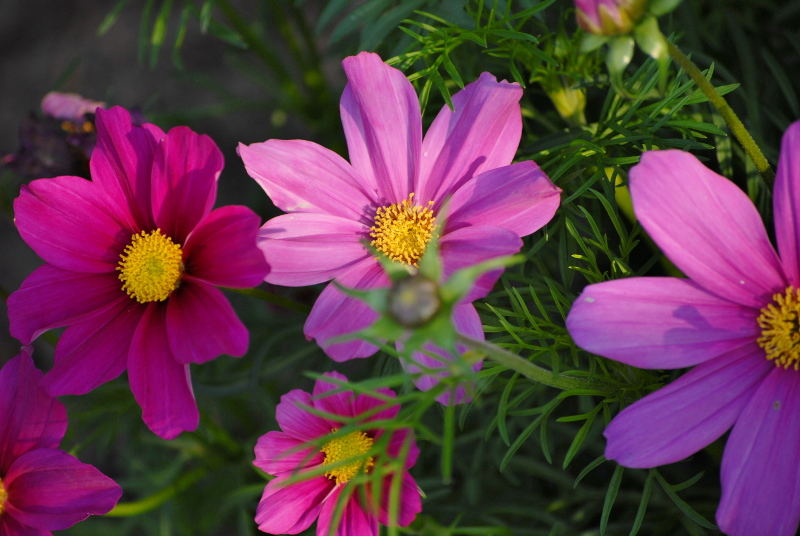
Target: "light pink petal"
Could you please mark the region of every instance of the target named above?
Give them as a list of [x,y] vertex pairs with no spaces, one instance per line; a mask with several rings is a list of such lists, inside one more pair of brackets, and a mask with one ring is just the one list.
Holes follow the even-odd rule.
[[577,345],[588,351],[641,368],[660,369],[682,368],[703,362],[752,342],[761,333],[756,322],[757,311],[717,297],[689,280],[664,277],[635,277],[589,285],[576,300],[566,320],[566,326]]
[[96,273],[113,272],[123,249],[130,240],[132,233],[123,226],[107,204],[104,192],[95,184],[79,177],[63,176],[47,179],[39,179],[22,186],[20,195],[14,201],[15,223],[23,240],[47,263],[66,270]]
[[[379,528],[377,518],[366,513],[360,505],[357,496],[360,490],[354,490],[352,495],[348,498],[343,510],[334,534],[336,536],[378,536]],[[329,536],[337,506],[338,499],[344,488],[339,487],[335,490],[325,502],[319,515],[316,532],[317,536]]]
[[[416,481],[408,472],[403,472],[401,486],[399,496],[398,508],[395,521],[398,526],[408,526],[422,510],[421,496]],[[393,484],[393,477],[386,477],[383,483],[383,491],[381,497],[382,504],[378,516],[378,520],[382,525],[389,526],[394,524],[389,514],[390,509],[391,491]]]
[[422,140],[421,117],[418,99],[413,87],[402,72],[385,64],[376,53],[362,52],[357,55],[345,58],[342,63],[348,82],[341,98],[340,111],[351,163],[357,174],[372,187],[377,187],[377,199],[383,202],[393,203],[402,201],[412,192],[419,173],[420,153]]
[[314,386],[312,394],[314,406],[322,411],[335,415],[346,417],[354,417],[353,403],[354,395],[352,391],[346,390],[339,392],[333,392],[342,388],[339,385],[330,381],[326,381],[326,378],[332,378],[340,381],[347,382],[347,377],[337,372],[333,371],[324,374],[322,378],[316,380]]
[[133,338],[128,359],[128,377],[132,393],[142,409],[142,417],[145,423],[155,434],[164,439],[173,439],[184,431],[195,430],[199,423],[199,415],[192,389],[189,366],[177,362],[170,351],[166,322],[166,308],[161,304],[150,303],[141,319]]
[[0,516],[0,536],[53,536],[52,532],[38,529],[19,523],[10,515]]
[[76,93],[68,93],[51,91],[44,96],[41,102],[41,110],[45,114],[58,119],[75,120],[73,121],[81,120],[85,114],[94,114],[98,107],[106,107],[104,102],[89,100]]
[[800,467],[796,455],[800,448],[800,429],[797,425],[797,416],[800,411],[800,386],[796,371],[773,368],[742,411],[728,439],[723,456],[721,470],[722,495],[716,516],[720,530],[731,536],[749,536],[760,534],[775,536],[795,536],[800,518]]
[[614,418],[604,432],[607,442],[605,457],[628,467],[642,468],[670,464],[688,457],[716,440],[732,426],[763,379],[775,366],[764,358],[763,351],[754,342],[743,347],[702,363],[671,383],[628,407]]
[[[412,429],[401,429],[392,433],[387,448],[387,453],[394,458],[399,458],[405,448],[407,449],[404,467],[408,469],[415,465],[420,451],[414,437],[414,433]],[[406,447],[406,442],[409,445]]]
[[780,156],[777,169],[773,198],[776,240],[784,268],[793,286],[800,286],[800,251],[798,251],[798,241],[800,241],[800,121],[791,124],[784,134],[782,141]]
[[271,219],[264,224],[259,235],[259,245],[271,269],[266,279],[270,283],[286,286],[304,286],[327,281],[343,273],[355,263],[370,254],[361,242],[368,238],[368,227],[360,222],[328,214],[306,213],[294,213],[279,216]]
[[305,468],[322,464],[324,459],[323,454],[314,448],[302,448],[303,442],[283,432],[271,431],[259,438],[254,450],[255,458],[253,465],[272,475],[280,476],[284,473],[292,473]]
[[[308,339],[315,339],[328,356],[337,361],[344,361],[355,358],[367,357],[375,353],[378,347],[360,340],[334,344],[329,343],[331,338],[357,331],[371,325],[377,317],[376,313],[361,301],[347,296],[341,292],[331,283],[323,291],[315,303],[305,323],[304,332]],[[370,257],[356,264],[335,280],[344,286],[364,290],[388,285],[388,279],[377,261]]]
[[127,296],[121,291],[121,284],[116,273],[98,274],[67,271],[48,265],[42,265],[24,280],[20,288],[9,296],[7,304],[11,334],[24,344],[29,344],[41,334],[47,330],[72,324],[79,321],[95,311],[102,309],[121,299],[128,300]]
[[561,190],[552,183],[533,161],[525,161],[487,171],[469,180],[454,192],[446,206],[448,211],[447,228],[453,230],[468,225],[499,227],[510,230],[520,236],[525,236],[538,230],[550,221],[559,205]]
[[198,224],[189,236],[184,247],[184,255],[187,273],[196,278],[202,279],[214,285],[238,288],[258,286],[270,270],[256,241],[261,219],[247,207],[239,206],[226,206],[214,210]]
[[167,331],[171,353],[179,363],[204,363],[224,354],[238,357],[246,353],[249,343],[249,332],[237,315],[230,303],[221,291],[200,281],[185,280],[170,297],[167,303]]
[[483,72],[479,78],[454,95],[452,99],[454,110],[445,105],[432,123],[423,140],[420,179],[416,191],[420,200],[441,200],[456,190],[469,179],[486,171],[510,164],[517,150],[521,136],[522,122],[519,102],[523,91],[517,83],[498,82],[493,75]]
[[257,508],[255,520],[258,525],[259,530],[272,534],[297,534],[307,529],[318,516],[324,500],[333,484],[323,475],[284,486],[283,482],[287,479],[281,477],[271,480],[266,487]]
[[718,295],[744,305],[759,308],[777,291],[783,290],[787,284],[780,262],[770,242],[758,212],[747,196],[729,180],[714,173],[692,155],[679,150],[647,151],[642,157],[641,162],[630,171],[630,188],[636,216],[652,238],[676,266],[700,286]]
[[0,474],[5,474],[13,460],[26,452],[39,448],[54,448],[58,446],[67,428],[67,417],[65,408],[59,401],[49,396],[39,384],[42,374],[34,365],[30,349],[24,348],[21,353],[6,363],[0,370],[0,415],[2,419],[0,430]]
[[14,461],[4,479],[9,494],[8,513],[21,523],[43,530],[60,530],[68,528],[92,515],[104,514],[114,507],[122,495],[122,490],[116,483],[91,465],[85,464],[65,452],[52,449],[37,449],[26,453]]
[[216,197],[217,179],[224,165],[223,155],[212,139],[205,135],[200,135],[181,125],[170,130],[163,141],[156,148],[153,159],[151,191],[153,216],[156,226],[177,242],[181,243],[202,218],[207,215],[213,206]]
[[348,162],[336,153],[314,143],[302,140],[280,140],[272,139],[265,142],[248,145],[239,144],[238,151],[248,173],[262,187],[275,205],[285,212],[309,212],[334,215],[356,221],[370,213],[370,206],[374,212],[375,193],[354,171]]
[[281,400],[276,409],[275,417],[282,431],[291,437],[300,441],[309,441],[327,435],[338,425],[310,412],[307,407],[315,408],[316,404],[309,393],[296,389],[281,396]]

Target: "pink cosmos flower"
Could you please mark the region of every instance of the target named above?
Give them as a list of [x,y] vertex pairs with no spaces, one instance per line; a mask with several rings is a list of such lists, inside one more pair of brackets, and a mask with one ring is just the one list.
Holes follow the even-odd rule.
[[595,35],[604,35],[608,36],[626,33],[632,30],[634,25],[643,15],[647,6],[647,0],[575,0],[577,22],[581,28]]
[[[515,253],[522,247],[520,238],[542,228],[552,217],[560,200],[560,191],[532,161],[510,164],[521,139],[520,87],[515,83],[499,82],[487,72],[452,97],[454,109],[444,106],[423,138],[419,103],[416,93],[402,72],[385,64],[377,54],[363,52],[342,61],[348,82],[341,99],[340,110],[351,163],[326,148],[304,140],[274,140],[238,147],[247,170],[277,206],[287,214],[271,219],[262,227],[259,243],[272,269],[266,281],[285,286],[306,286],[334,279],[344,286],[366,289],[389,285],[377,259],[362,245],[365,240],[392,259],[415,266],[434,231],[446,201],[448,212],[440,243],[446,278],[455,270],[494,257]],[[369,326],[377,315],[362,302],[347,296],[330,283],[316,302],[305,324],[306,337],[316,340],[330,357],[338,361],[370,356],[378,349],[365,341],[332,344],[329,339]],[[498,270],[483,276],[454,312],[453,323],[462,334],[483,339],[481,322],[471,302],[486,295],[501,274]],[[423,366],[441,370],[441,361],[419,352],[414,359]],[[418,386],[426,390],[438,382],[433,375],[418,379]]]
[[56,347],[54,368],[45,375],[44,384],[50,395],[83,394],[127,371],[131,389],[142,410],[145,424],[158,435],[167,439],[198,426],[198,412],[192,391],[188,364],[207,362],[220,354],[243,355],[248,347],[248,332],[217,286],[247,287],[259,284],[269,270],[255,241],[260,219],[246,207],[230,206],[211,210],[215,200],[217,179],[223,165],[222,155],[211,139],[178,126],[166,134],[154,125],[133,126],[128,112],[118,106],[109,110],[97,109],[98,144],[90,159],[92,181],[70,176],[36,180],[24,187],[14,204],[16,225],[23,239],[48,263],[34,271],[8,301],[11,334],[27,345],[45,330],[67,326]]
[[637,277],[589,285],[575,302],[566,324],[577,344],[587,350],[640,368],[671,369],[695,367],[677,380],[623,410],[606,428],[606,457],[629,467],[651,467],[671,463],[690,456],[732,429],[726,445],[721,468],[722,496],[716,516],[720,528],[729,535],[794,536],[800,517],[800,427],[796,426],[800,405],[800,160],[800,122],[793,124],[784,135],[774,194],[774,212],[778,254],[774,250],[757,210],[745,194],[731,182],[708,169],[689,153],[671,150],[646,152],[630,173],[630,189],[637,218],[666,256],[690,278]]
[[57,448],[67,428],[67,415],[62,404],[49,396],[39,385],[42,375],[35,367],[28,349],[24,349],[20,354],[6,363],[0,370],[0,414],[2,418],[0,429],[0,536],[52,536],[52,530],[63,530],[94,514],[104,514],[114,507],[123,492],[118,485],[91,465],[85,464]]
[[[293,390],[283,396],[276,409],[276,418],[282,431],[272,431],[260,437],[255,448],[255,466],[276,477],[267,484],[258,507],[255,519],[261,531],[273,534],[296,534],[305,530],[317,519],[317,536],[328,536],[340,495],[349,492],[347,483],[359,475],[375,470],[376,457],[365,457],[384,434],[390,433],[386,448],[387,455],[396,459],[405,454],[396,521],[399,526],[408,526],[421,510],[420,492],[415,481],[408,471],[416,462],[419,452],[411,429],[385,431],[378,426],[377,422],[396,418],[400,406],[371,396],[345,391],[329,394],[340,388],[336,383],[320,379],[315,382],[313,395],[301,390]],[[356,489],[347,497],[335,536],[379,536],[379,524],[390,524],[389,501],[395,473],[388,473],[381,480],[382,489],[379,494],[370,490],[371,481],[360,490]],[[319,448],[305,445],[330,434],[368,411],[361,422],[376,422],[376,429],[358,430],[330,439]],[[286,480],[300,473],[319,468],[325,465],[335,465],[322,474],[285,485]],[[385,397],[395,398],[395,393],[386,387],[376,390]],[[324,375],[335,380],[348,381],[343,375],[334,372]],[[306,409],[311,408],[332,416],[326,419]],[[380,497],[380,504],[363,504],[367,501]]]

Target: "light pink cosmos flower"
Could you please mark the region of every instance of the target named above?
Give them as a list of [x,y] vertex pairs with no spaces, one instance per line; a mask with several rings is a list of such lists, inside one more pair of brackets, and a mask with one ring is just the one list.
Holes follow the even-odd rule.
[[[344,286],[365,289],[389,285],[377,259],[362,245],[365,240],[392,259],[415,266],[432,234],[445,202],[448,212],[439,243],[446,277],[459,268],[520,250],[521,238],[545,226],[559,205],[560,191],[532,161],[511,164],[520,141],[522,123],[519,102],[523,90],[515,83],[499,82],[487,72],[452,97],[454,109],[444,106],[423,138],[419,103],[416,93],[402,72],[385,64],[377,54],[363,52],[342,61],[348,82],[341,99],[340,110],[351,162],[314,143],[301,140],[274,140],[238,147],[248,172],[264,189],[276,206],[288,213],[271,219],[261,228],[260,245],[271,267],[267,282],[289,286],[310,285],[334,279]],[[331,344],[330,339],[369,326],[377,315],[362,302],[348,297],[329,283],[316,302],[305,324],[305,336],[316,340],[330,357],[338,361],[370,356],[378,349],[365,341]],[[483,339],[482,325],[472,302],[486,295],[502,272],[495,271],[483,276],[454,312],[453,323],[462,334]],[[414,359],[426,367],[441,369],[442,362],[419,352]],[[417,382],[424,390],[434,385],[437,379],[428,375]]]
[[668,258],[690,278],[637,277],[589,285],[575,302],[566,324],[577,344],[590,351],[640,368],[669,369],[695,367],[677,380],[623,410],[606,428],[606,457],[629,467],[651,467],[672,463],[690,456],[732,429],[724,451],[721,470],[722,496],[715,518],[724,533],[739,536],[794,536],[800,519],[800,427],[797,423],[800,410],[800,139],[800,122],[793,124],[784,134],[773,199],[778,255],[773,248],[757,210],[747,196],[731,182],[703,166],[694,156],[681,151],[648,151],[630,173],[630,189],[637,218]]
[[35,367],[28,349],[24,349],[20,354],[6,363],[0,370],[0,414],[2,421],[0,428],[0,536],[52,536],[52,530],[66,529],[93,514],[104,514],[114,507],[123,492],[115,482],[93,467],[58,449],[67,427],[67,414],[62,404],[49,396],[39,385],[42,375]]
[[51,395],[83,394],[127,371],[131,389],[142,410],[145,424],[160,437],[171,438],[198,425],[198,412],[192,390],[188,364],[206,362],[222,354],[241,356],[248,350],[249,333],[217,286],[247,287],[259,284],[269,270],[255,241],[260,219],[247,207],[231,206],[211,210],[216,196],[217,178],[223,166],[222,155],[210,137],[198,135],[186,127],[176,127],[166,134],[154,125],[133,126],[128,112],[118,106],[109,110],[97,109],[97,145],[90,162],[92,181],[70,176],[36,180],[25,186],[14,203],[16,225],[23,239],[48,263],[34,271],[8,301],[11,334],[27,345],[45,330],[68,325],[56,346],[54,368],[45,375],[44,385]]
[[[339,497],[346,489],[347,483],[359,475],[375,469],[376,457],[363,458],[385,434],[390,433],[386,448],[388,456],[397,459],[405,455],[396,522],[401,526],[409,525],[421,510],[420,492],[415,481],[408,471],[416,462],[419,452],[411,429],[384,431],[377,423],[395,418],[401,406],[374,397],[349,391],[332,392],[341,389],[335,382],[316,380],[312,395],[299,389],[283,395],[276,409],[276,419],[282,431],[272,431],[260,437],[255,448],[255,466],[276,477],[267,484],[258,507],[255,519],[261,531],[273,534],[296,534],[304,531],[317,519],[317,536],[328,536]],[[347,498],[335,536],[379,536],[379,524],[388,525],[390,492],[395,473],[388,473],[381,481],[381,493],[371,492],[367,483],[362,490],[355,489]],[[358,430],[330,439],[319,448],[305,445],[338,430],[363,414],[363,422],[375,422],[377,428]],[[324,465],[334,465],[323,474],[285,485],[286,480],[299,473],[319,468]],[[396,393],[386,387],[375,391],[385,397],[394,398]],[[335,380],[348,381],[343,375],[334,372],[324,375]],[[311,408],[332,416],[324,419],[305,408]],[[380,496],[380,504],[364,504],[365,499],[378,501]]]
[[106,106],[104,102],[89,100],[76,93],[50,92],[43,97],[41,104],[42,112],[54,118],[75,121],[82,120],[86,114],[94,114],[97,108],[103,108]]

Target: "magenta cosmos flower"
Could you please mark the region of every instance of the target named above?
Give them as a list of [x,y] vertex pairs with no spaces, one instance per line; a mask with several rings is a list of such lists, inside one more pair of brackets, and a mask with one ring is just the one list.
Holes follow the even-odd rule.
[[630,173],[630,189],[637,218],[668,258],[690,278],[637,277],[589,285],[576,301],[567,320],[568,329],[579,346],[597,354],[641,368],[668,369],[695,367],[677,380],[623,410],[606,428],[606,457],[629,467],[651,467],[675,462],[693,454],[733,428],[726,445],[721,468],[722,496],[716,517],[721,530],[732,535],[794,535],[800,518],[800,426],[796,425],[800,407],[800,163],[800,123],[793,124],[784,136],[774,194],[775,227],[779,256],[775,251],[753,203],[734,184],[705,167],[692,155],[679,151],[648,151]]
[[2,420],[0,427],[0,536],[50,536],[52,530],[65,529],[93,514],[104,514],[114,507],[122,493],[121,488],[112,480],[90,465],[82,463],[72,456],[57,449],[67,427],[66,411],[62,404],[48,395],[39,385],[42,375],[34,366],[29,350],[25,349],[0,369],[0,413]]
[[[366,289],[389,285],[377,260],[363,245],[364,240],[392,259],[415,267],[434,231],[446,201],[448,213],[440,242],[446,277],[454,271],[490,258],[518,252],[522,237],[540,229],[554,216],[561,193],[533,161],[511,164],[521,137],[520,86],[498,81],[486,72],[451,98],[455,109],[443,107],[423,138],[417,94],[402,72],[385,64],[377,54],[363,52],[342,61],[348,82],[341,99],[340,111],[351,162],[314,143],[301,140],[274,140],[238,147],[247,170],[277,206],[288,214],[271,219],[262,227],[259,243],[271,267],[267,282],[289,286],[304,286],[334,279],[344,286]],[[378,348],[364,341],[330,344],[329,339],[367,327],[377,315],[361,301],[346,296],[330,283],[317,300],[305,324],[306,337],[317,340],[329,356],[338,361],[369,356]],[[453,320],[459,332],[475,338],[484,338],[480,320],[471,302],[486,295],[501,273],[496,271],[482,277],[468,296],[455,309]],[[442,368],[441,361],[418,352],[414,360],[428,368]],[[437,379],[428,375],[417,382],[424,390],[434,385]]]
[[[255,448],[255,466],[276,477],[267,484],[258,507],[255,519],[261,531],[273,534],[296,534],[305,530],[317,519],[317,536],[328,536],[340,494],[349,492],[345,486],[354,478],[375,469],[376,457],[365,457],[384,434],[391,434],[386,440],[386,454],[396,460],[405,452],[404,468],[401,481],[396,523],[401,526],[409,525],[421,509],[420,493],[415,481],[408,471],[416,462],[419,452],[411,429],[384,431],[377,422],[396,418],[400,405],[366,395],[340,390],[339,384],[321,379],[316,381],[312,394],[297,389],[283,395],[276,409],[276,419],[282,431],[272,431],[260,437]],[[381,480],[382,489],[377,493],[370,491],[371,480],[361,490],[355,489],[347,498],[335,536],[378,536],[380,525],[390,524],[388,500],[395,473],[388,473]],[[318,447],[306,445],[335,432],[363,414],[362,422],[376,422],[376,428],[359,430],[330,439]],[[335,465],[322,474],[285,485],[287,479],[305,471],[319,469],[324,465]],[[396,393],[386,387],[376,391],[385,397],[394,398]],[[348,380],[339,373],[326,373],[326,377],[343,382]],[[308,407],[331,416],[324,418],[311,412]],[[377,503],[379,496],[380,504],[367,505],[373,497]]]
[[218,176],[223,166],[222,155],[211,139],[178,126],[166,134],[154,125],[133,126],[127,110],[117,107],[96,112],[98,140],[90,162],[92,180],[68,176],[36,180],[24,187],[14,203],[15,222],[21,236],[47,263],[31,274],[8,300],[11,333],[26,345],[47,329],[67,326],[56,347],[54,368],[45,375],[44,385],[51,395],[83,394],[127,371],[131,389],[142,410],[144,422],[159,436],[167,439],[198,426],[198,412],[192,390],[188,364],[206,362],[223,353],[236,356],[246,353],[249,333],[217,286],[244,287],[257,285],[267,273],[267,266],[255,241],[260,219],[246,207],[229,206],[213,210]]

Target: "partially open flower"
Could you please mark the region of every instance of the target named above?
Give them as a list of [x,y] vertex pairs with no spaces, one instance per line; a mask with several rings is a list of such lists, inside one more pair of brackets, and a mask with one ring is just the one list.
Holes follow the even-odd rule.
[[647,0],[575,0],[577,22],[581,28],[593,34],[607,36],[629,33],[645,12],[647,5]]

